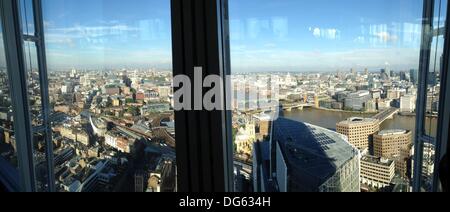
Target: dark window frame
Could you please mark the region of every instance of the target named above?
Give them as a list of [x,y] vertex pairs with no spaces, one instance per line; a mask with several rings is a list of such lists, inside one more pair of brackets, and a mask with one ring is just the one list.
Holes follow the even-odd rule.
[[[175,112],[178,178],[178,190],[182,192],[222,192],[233,191],[233,153],[231,137],[231,111],[205,111],[184,110]],[[228,22],[228,0],[171,0],[172,17],[173,67],[174,76],[184,75],[190,78],[193,83],[199,83],[195,81],[194,67],[201,67],[203,71],[203,78],[209,75],[216,75],[221,76],[225,84],[225,76],[230,75],[230,62]],[[225,89],[221,98],[225,102]],[[204,88],[203,95],[208,91]],[[193,84],[192,93],[195,89]]]
[[[450,75],[449,71],[450,69],[450,29],[450,10],[450,6],[448,3],[447,7],[447,11],[445,27],[444,31],[444,58],[443,70],[441,70],[441,89],[440,98],[444,101],[440,101],[439,110],[440,114],[438,122],[437,146],[438,146],[436,154],[435,165],[433,180],[433,191],[439,191],[439,187],[441,186],[440,179],[440,166],[448,153],[450,147],[448,144],[450,141],[449,133],[450,129]],[[447,183],[449,179],[446,179]],[[448,166],[448,160],[447,163]]]
[[[419,80],[418,78],[419,85],[418,92],[416,118],[416,133],[414,149],[414,153],[413,192],[420,192],[422,189],[423,153],[424,143],[428,143],[435,144],[435,150],[434,169],[430,191],[437,192],[439,187],[439,165],[442,159],[447,152],[448,134],[449,123],[450,93],[448,83],[450,83],[448,74],[449,64],[449,51],[450,43],[448,39],[450,38],[449,31],[450,26],[448,21],[450,9],[450,5],[447,5],[447,17],[444,31],[440,28],[434,28],[434,20],[435,0],[424,0],[424,9],[422,23],[422,41],[420,55]],[[440,97],[439,108],[438,126],[436,139],[426,134],[425,129],[426,107],[429,70],[433,37],[444,35],[444,59],[444,70],[441,70],[441,77],[442,75]]]
[[13,109],[14,125],[18,163],[18,174],[19,178],[15,178],[18,182],[13,183],[11,182],[4,184],[20,184],[20,191],[26,191],[30,192],[36,190],[36,179],[33,155],[32,135],[33,131],[31,124],[31,118],[29,112],[28,94],[26,70],[23,44],[19,5],[19,1],[15,0],[2,0],[0,3],[1,17],[3,25],[3,34],[8,75],[10,80],[11,98]]

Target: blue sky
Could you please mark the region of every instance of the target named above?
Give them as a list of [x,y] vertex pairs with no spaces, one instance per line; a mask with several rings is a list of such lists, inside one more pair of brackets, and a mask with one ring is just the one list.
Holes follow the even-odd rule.
[[46,28],[46,35],[49,65],[55,68],[68,68],[72,67],[79,68],[144,68],[154,67],[171,69],[171,55],[170,0],[48,0],[44,0],[44,17]]
[[[261,71],[334,71],[338,69],[346,70],[352,68],[361,69],[368,68],[374,70],[387,66],[393,69],[404,69],[417,68],[420,42],[422,6],[422,0],[245,0],[230,0],[230,22],[232,67],[234,72]],[[170,0],[44,0],[44,15],[47,39],[48,56],[50,68],[111,68],[142,67],[171,68]]]

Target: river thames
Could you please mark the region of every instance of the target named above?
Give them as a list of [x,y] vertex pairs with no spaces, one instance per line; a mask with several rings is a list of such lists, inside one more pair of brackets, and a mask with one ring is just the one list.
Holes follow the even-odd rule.
[[[337,129],[336,128],[336,123],[352,117],[371,117],[375,114],[364,114],[347,112],[337,111],[330,111],[311,108],[306,108],[302,110],[284,111],[282,115],[283,117],[294,120],[308,123],[333,130]],[[416,120],[415,116],[407,116],[395,115],[394,119],[389,119],[382,123],[380,130],[395,129],[403,129],[412,131],[413,134],[415,134],[415,124]],[[427,122],[429,124],[431,120],[431,129],[428,127],[427,132],[433,133],[430,135],[435,135],[437,123],[437,118],[429,119],[428,117]],[[426,125],[430,127],[430,124]]]

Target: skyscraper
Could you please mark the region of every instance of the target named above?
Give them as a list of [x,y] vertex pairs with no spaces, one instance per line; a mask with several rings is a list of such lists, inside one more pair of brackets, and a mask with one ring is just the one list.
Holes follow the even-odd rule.
[[412,84],[417,85],[418,81],[418,76],[419,78],[418,74],[418,70],[414,69],[411,69],[410,72],[410,79],[411,83],[414,83]]
[[388,76],[389,71],[386,70],[388,69],[381,69],[380,76],[381,80],[385,80],[389,79],[389,74]]
[[402,81],[406,81],[407,77],[406,76],[406,72],[405,71],[401,71],[400,74],[400,80]]

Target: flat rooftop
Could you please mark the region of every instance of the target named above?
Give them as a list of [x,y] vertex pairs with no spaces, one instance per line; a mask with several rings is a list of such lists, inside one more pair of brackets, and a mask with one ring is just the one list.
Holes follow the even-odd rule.
[[361,159],[361,161],[367,162],[375,164],[387,166],[391,166],[394,161],[392,160],[386,159],[379,157],[368,155],[364,155]]
[[347,125],[364,124],[372,124],[378,122],[378,120],[376,119],[370,118],[352,117],[353,118],[348,118],[348,119],[338,123],[340,125]]
[[395,135],[401,135],[409,133],[411,131],[399,129],[392,129],[390,130],[383,130],[378,133],[378,135],[384,136]]

